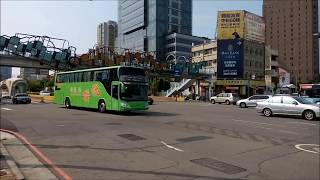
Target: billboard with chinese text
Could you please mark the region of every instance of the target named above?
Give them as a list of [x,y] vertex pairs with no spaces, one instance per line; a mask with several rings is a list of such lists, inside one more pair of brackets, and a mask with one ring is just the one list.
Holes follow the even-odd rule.
[[244,38],[244,11],[219,11],[218,14],[218,31],[217,33],[218,39],[235,39]]
[[229,40],[218,40],[218,52],[217,57],[218,61],[217,62],[217,75],[218,79],[224,79],[243,78],[244,54],[243,50],[244,52],[243,40],[241,39],[233,39]]

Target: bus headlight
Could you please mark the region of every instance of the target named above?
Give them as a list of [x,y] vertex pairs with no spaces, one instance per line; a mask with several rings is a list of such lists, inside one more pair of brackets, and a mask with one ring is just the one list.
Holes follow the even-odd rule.
[[121,102],[120,106],[121,104],[121,107],[126,108],[128,108],[129,107],[127,103],[125,103]]

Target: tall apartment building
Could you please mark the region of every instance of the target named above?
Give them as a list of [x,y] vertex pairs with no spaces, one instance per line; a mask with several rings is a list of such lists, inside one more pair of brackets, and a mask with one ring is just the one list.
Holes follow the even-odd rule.
[[264,0],[263,5],[263,15],[265,19],[266,27],[266,45],[270,45],[272,49],[277,49],[279,53],[279,66],[287,70],[291,75],[291,83],[297,84],[300,83],[315,82],[319,73],[319,45],[318,38],[313,34],[318,32],[318,0],[297,0],[293,1],[275,0]]
[[115,43],[118,32],[118,27],[117,22],[113,21],[107,21],[109,22],[104,22],[99,24],[97,28],[97,43],[99,47],[105,47],[103,46],[111,47],[115,47]]
[[11,78],[12,76],[12,67],[0,67],[0,81],[4,80],[5,79]]
[[165,59],[166,49],[166,35],[173,33],[178,33],[188,35],[192,35],[192,0],[168,0],[164,1],[156,0],[141,0],[137,1],[123,0],[119,0],[118,11],[118,43],[119,47],[142,51],[154,52],[157,56],[158,59]]

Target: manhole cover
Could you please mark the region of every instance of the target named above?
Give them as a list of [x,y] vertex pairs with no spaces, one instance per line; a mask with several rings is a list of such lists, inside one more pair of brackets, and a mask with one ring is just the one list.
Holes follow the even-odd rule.
[[122,125],[122,123],[107,123],[107,125]]
[[210,139],[213,137],[205,136],[192,136],[194,137],[190,137],[177,139],[175,140],[182,142],[187,142],[198,141],[203,140]]
[[246,171],[246,169],[230,164],[220,161],[208,158],[202,158],[198,159],[190,160],[192,162],[199,165],[213,169],[227,174],[235,174]]
[[73,113],[72,115],[80,116],[84,116],[88,114],[78,113]]
[[121,135],[117,135],[121,137],[132,141],[145,140],[145,138],[132,134],[119,134]]

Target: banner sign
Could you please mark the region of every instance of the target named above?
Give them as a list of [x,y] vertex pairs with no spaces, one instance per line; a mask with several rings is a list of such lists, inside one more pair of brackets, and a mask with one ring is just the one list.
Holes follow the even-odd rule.
[[218,14],[218,40],[223,39],[235,39],[244,38],[244,11],[219,11]]
[[245,13],[245,36],[244,38],[248,40],[256,41],[261,43],[265,43],[265,24],[263,18],[259,16],[252,13],[246,12]]
[[244,54],[243,52],[244,48],[243,44],[243,40],[239,39],[234,39],[236,40],[218,40],[218,49],[217,60],[218,58],[217,65],[217,75],[218,79],[226,79],[239,78],[243,78]]

